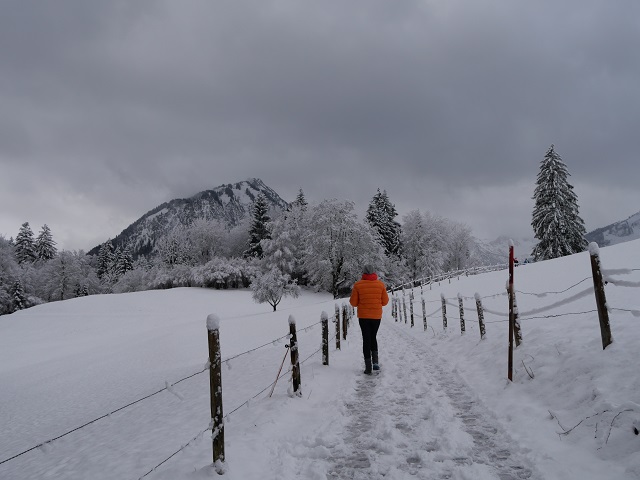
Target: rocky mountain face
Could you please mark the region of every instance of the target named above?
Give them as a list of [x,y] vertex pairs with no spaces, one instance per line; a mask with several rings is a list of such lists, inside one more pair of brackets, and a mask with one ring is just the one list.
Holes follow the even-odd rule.
[[[213,189],[200,192],[190,198],[182,199],[175,199],[164,203],[148,212],[125,229],[111,241],[114,247],[129,245],[134,258],[151,253],[157,241],[168,233],[175,227],[181,225],[187,226],[196,219],[201,218],[220,221],[230,227],[236,226],[249,215],[252,204],[259,193],[264,194],[273,213],[281,212],[287,208],[288,204],[273,190],[256,177],[248,180],[232,184],[224,184]],[[88,254],[97,254],[101,246],[96,246]]]
[[625,220],[622,220],[607,226],[600,228],[588,233],[585,237],[590,242],[595,242],[601,247],[603,247],[638,239],[640,238],[640,211]]

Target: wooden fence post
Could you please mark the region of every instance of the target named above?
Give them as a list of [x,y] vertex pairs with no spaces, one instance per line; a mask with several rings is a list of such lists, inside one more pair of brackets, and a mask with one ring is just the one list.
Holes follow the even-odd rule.
[[294,317],[291,314],[288,319],[290,328],[290,347],[292,370],[292,375],[293,391],[294,395],[301,396],[301,381],[299,359],[299,355],[296,328],[296,322]]
[[348,317],[346,304],[344,304],[342,310],[342,316],[343,336],[343,340],[347,340],[348,321]]
[[224,469],[221,464],[225,461],[224,442],[224,428],[223,415],[222,392],[221,369],[221,358],[219,334],[219,326],[220,320],[218,316],[214,314],[210,314],[207,318],[208,341],[209,351],[210,391],[211,424],[212,434],[213,462],[218,473]]
[[509,277],[508,286],[509,308],[509,316],[508,361],[508,379],[512,382],[513,364],[513,348],[514,326],[514,316],[513,287],[514,281],[513,277],[514,273],[514,248],[513,241],[510,239],[509,254]]
[[404,290],[404,286],[403,288],[402,307],[403,312],[404,316],[404,321],[406,325],[407,322],[407,315],[406,298]]
[[441,293],[442,312],[443,322],[443,329],[446,330],[447,328],[447,324],[446,305],[446,300],[444,296],[445,295]]
[[427,324],[427,318],[426,311],[425,300],[423,296],[421,295],[422,314],[423,318],[423,322],[424,330],[426,331],[428,327]]
[[323,365],[329,365],[329,343],[328,334],[329,330],[328,325],[328,314],[324,311],[321,312],[322,334],[322,361]]
[[397,307],[395,295],[394,297],[392,292],[392,316],[396,322],[398,321],[397,317],[397,313],[396,308]]
[[478,316],[478,317],[480,332],[481,339],[484,339],[486,332],[485,328],[484,319],[483,308],[480,295],[476,291],[475,296],[475,298]]
[[460,319],[461,334],[464,334],[466,330],[465,326],[464,313],[463,300],[462,295],[459,292],[458,295],[459,313]]
[[341,350],[340,341],[340,317],[339,308],[337,304],[335,304],[335,314],[334,321],[336,328],[336,348],[337,350]]
[[612,337],[606,303],[606,299],[603,279],[602,277],[599,253],[599,248],[596,242],[590,242],[589,247],[590,257],[596,302],[600,326],[603,349],[612,343]]
[[412,328],[414,325],[414,310],[413,306],[414,296],[413,290],[412,290],[409,297],[410,299],[410,324]]

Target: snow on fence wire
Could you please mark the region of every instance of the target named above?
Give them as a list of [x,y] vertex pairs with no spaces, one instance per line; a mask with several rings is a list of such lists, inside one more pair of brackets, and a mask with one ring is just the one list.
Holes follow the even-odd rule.
[[[300,362],[295,318],[289,315],[290,334],[278,338],[272,342],[243,353],[248,353],[285,338],[289,339],[288,351],[291,356],[291,367],[281,374],[282,364],[275,380],[249,399],[243,402],[228,413],[223,415],[220,365],[225,361],[220,360],[219,325],[219,319],[214,315],[210,315],[207,320],[207,327],[209,335],[209,360],[207,367],[210,371],[211,414],[212,421],[209,426],[195,436],[188,442],[140,477],[139,480],[147,476],[182,451],[194,441],[200,438],[208,431],[212,432],[213,465],[218,474],[223,474],[226,469],[224,462],[224,425],[229,416],[241,409],[270,388],[274,388],[279,379],[291,373],[291,382],[292,386],[289,392],[292,396],[301,396],[300,366],[318,353],[323,352],[323,365],[329,365],[328,350],[329,339],[328,316],[324,310],[321,314],[321,320],[304,328],[302,332],[307,332],[317,325],[322,323],[322,342],[320,347]],[[335,307],[336,315],[334,324],[336,332],[336,349],[340,349],[340,311],[343,316],[342,320],[344,339],[346,339],[347,328],[354,312],[347,305],[343,305],[341,310],[336,303]],[[231,358],[237,358],[240,354]]]
[[405,287],[412,288],[426,286],[432,287],[435,283],[439,284],[444,281],[451,283],[451,279],[463,276],[467,277],[471,275],[475,275],[485,273],[507,269],[509,265],[508,263],[487,266],[469,267],[471,268],[446,272],[436,275],[428,276],[398,284],[391,286],[388,291],[393,292],[400,290],[404,290]]
[[[41,442],[36,445],[0,461],[1,465],[54,442],[110,416],[153,397],[165,391],[182,398],[173,388],[176,385],[210,370],[211,364],[208,360],[204,367],[200,370],[170,383],[166,381],[165,386],[149,394],[137,399],[57,436]],[[271,345],[277,345],[283,340],[291,338],[291,332],[261,345],[219,361],[220,364],[226,364],[230,369],[230,361],[251,353]],[[139,478],[144,478],[154,471],[192,443],[208,431],[212,430],[212,426],[210,426],[200,432],[175,452]],[[244,402],[223,417],[225,419],[257,397],[275,384],[278,380],[293,371],[290,369],[276,378],[276,380],[256,394],[250,399]],[[300,331],[305,334],[324,321],[322,320],[311,325],[305,327]],[[322,350],[322,347],[303,360],[298,364],[302,364]],[[350,315],[352,311],[344,308],[345,315]]]
[[[618,279],[623,275],[629,275],[640,270],[636,268],[602,269],[597,244],[591,243],[589,248],[592,276],[583,279],[560,291],[524,292],[516,289],[508,284],[505,292],[482,296],[477,293],[472,297],[459,294],[452,298],[446,298],[442,294],[441,299],[426,302],[421,294],[422,313],[424,320],[424,329],[427,330],[427,318],[437,318],[442,315],[443,331],[448,329],[448,319],[460,319],[461,333],[465,331],[464,311],[477,312],[481,338],[485,336],[485,324],[514,322],[515,332],[510,334],[510,342],[513,335],[517,347],[523,340],[519,327],[520,321],[525,321],[588,314],[597,312],[600,324],[603,350],[612,342],[608,314],[611,310],[630,313],[635,317],[640,317],[640,310],[633,308],[621,308],[612,306],[606,301],[605,286],[635,288],[640,287],[640,282]],[[590,280],[594,283],[590,286],[568,296],[543,306],[521,312],[517,308],[516,294],[535,296],[539,298],[566,293]],[[545,315],[539,315],[570,304],[595,294],[596,309],[576,312],[553,313]],[[404,287],[414,282],[411,282],[392,287],[392,315],[396,321],[402,321],[402,313],[399,309],[400,299],[394,292],[402,290],[402,306],[406,309],[406,296]],[[511,305],[507,312],[488,308],[482,305],[482,300],[489,298],[493,299],[507,295]],[[429,313],[425,309],[425,303],[441,303],[440,307]],[[447,316],[447,305],[457,309],[459,313],[458,317]],[[477,308],[463,307],[463,300],[474,300]],[[485,321],[484,313],[504,319]],[[449,279],[458,276],[459,271],[446,275]],[[441,281],[443,276],[434,277],[435,281]],[[490,272],[499,268],[490,267]],[[411,309],[415,301],[411,298]],[[510,273],[514,267],[510,266]]]

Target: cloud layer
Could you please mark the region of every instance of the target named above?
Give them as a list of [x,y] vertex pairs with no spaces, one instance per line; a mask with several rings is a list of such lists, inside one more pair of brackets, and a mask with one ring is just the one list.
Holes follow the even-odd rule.
[[290,201],[301,186],[311,201],[332,197],[353,199],[363,211],[378,187],[386,189],[401,213],[417,208],[468,223],[479,236],[531,236],[532,195],[539,164],[551,142],[568,165],[588,230],[615,221],[639,211],[640,139],[636,132],[640,119],[640,58],[635,50],[640,41],[640,3],[628,0],[612,3],[589,0],[518,2],[454,0],[389,2],[384,0],[311,2],[290,0],[85,2],[63,0],[59,2],[9,2],[0,17],[0,198],[0,234],[14,237],[21,223],[29,220],[34,231],[47,222],[62,247],[88,249],[114,235],[158,203],[250,177],[259,177]]

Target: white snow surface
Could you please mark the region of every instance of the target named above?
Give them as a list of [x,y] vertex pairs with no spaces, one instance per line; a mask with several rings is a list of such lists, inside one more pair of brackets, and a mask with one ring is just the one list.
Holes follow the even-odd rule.
[[[589,286],[590,262],[588,251],[571,257],[519,266],[514,273],[519,310],[533,312],[552,304],[558,305],[546,315],[520,316],[524,343],[515,350],[513,383],[507,380],[508,322],[489,311],[508,312],[504,287],[507,270],[456,279],[423,290],[429,316],[424,330],[419,287],[414,293],[415,326],[392,319],[390,306],[386,307],[378,337],[381,371],[375,376],[364,376],[358,320],[351,322],[347,338],[336,351],[334,325],[331,321],[329,366],[322,366],[320,317],[323,311],[332,311],[336,302],[328,294],[305,292],[297,299],[285,298],[274,313],[267,304],[254,304],[248,290],[221,291],[191,288],[86,297],[42,305],[0,318],[0,479],[198,479],[219,477],[229,479],[456,479],[460,480],[529,479],[640,479],[640,437],[633,431],[640,426],[640,322],[631,312],[640,310],[638,287],[605,286],[614,342],[603,351],[594,296],[574,295]],[[222,369],[226,462],[213,466],[209,376],[203,368],[207,359],[207,315],[214,311],[219,317],[222,361],[233,357],[233,369]],[[640,240],[600,249],[602,268],[624,271],[618,278],[633,283],[640,281]],[[303,395],[289,396],[289,374],[279,380],[272,396],[268,396],[284,357],[283,373],[290,368],[285,346],[289,315],[296,316]],[[440,294],[449,300],[472,297],[475,291],[484,304],[487,336],[480,341],[475,302],[465,301],[466,332],[461,335],[457,308],[448,312],[448,330],[443,330]],[[160,392],[11,460],[5,460],[155,392]]]

